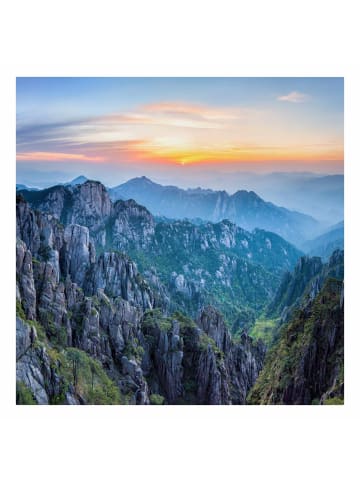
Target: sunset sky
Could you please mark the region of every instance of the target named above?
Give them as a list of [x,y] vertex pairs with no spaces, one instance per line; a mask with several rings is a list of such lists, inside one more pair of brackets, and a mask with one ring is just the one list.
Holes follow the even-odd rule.
[[82,174],[113,184],[142,173],[158,180],[162,177],[178,179],[189,177],[190,173],[234,171],[242,170],[262,172],[283,171],[307,171],[329,173],[343,173],[343,79],[337,78],[17,78],[17,182],[36,182],[36,175],[58,176],[60,181]]

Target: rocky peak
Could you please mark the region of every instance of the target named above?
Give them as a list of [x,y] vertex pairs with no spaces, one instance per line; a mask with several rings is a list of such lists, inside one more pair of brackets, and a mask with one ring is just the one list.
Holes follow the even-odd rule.
[[224,352],[228,351],[230,347],[230,335],[228,330],[225,325],[224,319],[220,312],[216,310],[213,306],[205,306],[202,310],[197,320],[197,323],[202,330],[214,340],[217,347]]
[[100,182],[94,181],[88,181],[82,184],[72,187],[72,206],[69,214],[67,218],[67,223],[71,224],[75,224],[75,223],[87,226],[91,229],[95,229],[105,222],[103,221],[110,216],[111,210],[111,202],[106,189]]
[[155,234],[155,222],[153,217],[146,208],[138,204],[134,200],[122,201],[115,202],[112,208],[111,218],[108,223],[108,232],[110,232],[112,247],[122,250],[131,247],[141,248],[150,244]]
[[88,181],[88,180],[85,176],[81,175],[75,178],[71,181],[67,183],[65,183],[66,186],[71,185],[69,186],[74,186],[80,184],[82,184]]

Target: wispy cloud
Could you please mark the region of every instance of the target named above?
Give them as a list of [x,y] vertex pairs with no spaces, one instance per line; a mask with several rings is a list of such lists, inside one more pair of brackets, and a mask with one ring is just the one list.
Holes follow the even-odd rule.
[[57,152],[25,152],[17,154],[17,161],[52,161],[56,162],[63,161],[73,161],[100,162],[104,160],[104,158],[100,156],[90,156],[83,154],[76,154]]
[[[44,124],[30,124],[19,123],[17,129],[17,160],[24,163],[33,161],[71,164],[88,162],[93,166],[97,164],[145,163],[175,164],[240,162],[257,161],[305,160],[318,158],[331,159],[342,159],[342,140],[334,137],[332,146],[323,145],[327,138],[320,129],[321,135],[314,135],[312,130],[304,133],[297,128],[302,119],[291,110],[285,113],[289,123],[283,122],[281,130],[277,123],[277,111],[285,111],[278,106],[272,110],[237,106],[233,107],[182,102],[175,100],[170,102],[147,103],[127,110]],[[277,98],[278,100],[296,103],[304,102],[310,98],[307,94],[294,91]],[[314,145],[314,141],[319,142],[320,146]]]
[[244,117],[242,110],[233,108],[220,108],[199,104],[195,104],[174,101],[172,102],[160,102],[139,106],[134,112],[118,113],[98,117],[90,120],[98,125],[136,125],[149,125],[181,127],[199,129],[218,129],[225,128],[229,123]]
[[303,103],[309,100],[310,96],[307,94],[296,91],[293,91],[288,94],[281,96],[277,97],[278,102],[279,101],[284,101],[294,103]]
[[147,112],[158,113],[170,115],[191,115],[210,120],[233,120],[239,118],[240,110],[238,109],[210,107],[205,105],[182,102],[160,102],[158,103],[148,104],[142,107]]

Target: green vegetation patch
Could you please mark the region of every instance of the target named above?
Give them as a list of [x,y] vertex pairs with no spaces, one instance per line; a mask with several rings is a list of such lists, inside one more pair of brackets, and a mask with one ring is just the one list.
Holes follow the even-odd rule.
[[334,398],[329,398],[325,400],[323,404],[326,405],[344,405],[344,399],[339,397],[332,397]]
[[16,387],[16,404],[19,405],[36,405],[37,403],[30,389],[26,386],[24,382],[18,381],[17,380]]
[[22,304],[20,300],[16,300],[16,315],[23,320],[27,319],[26,318],[24,310]]
[[150,400],[150,404],[153,405],[164,405],[165,398],[162,396],[158,394],[151,394],[149,398]]
[[255,323],[249,332],[249,335],[255,340],[262,340],[267,346],[271,345],[272,341],[273,341],[274,335],[278,326],[279,318],[271,319],[263,317],[259,317],[255,322]]
[[146,328],[153,328],[158,327],[162,331],[169,331],[172,326],[171,319],[163,316],[160,309],[156,309],[152,310],[147,310],[144,315],[143,320],[143,326]]
[[39,342],[43,343],[46,342],[47,339],[45,331],[42,325],[36,320],[29,320],[28,319],[24,320],[24,322],[31,327],[35,328],[37,336]]
[[112,380],[107,375],[99,362],[91,357],[83,351],[75,348],[69,348],[65,350],[65,355],[67,362],[66,371],[66,375],[69,381],[73,384],[76,394],[85,399],[88,404],[99,405],[106,405],[121,404],[120,392],[118,388]]

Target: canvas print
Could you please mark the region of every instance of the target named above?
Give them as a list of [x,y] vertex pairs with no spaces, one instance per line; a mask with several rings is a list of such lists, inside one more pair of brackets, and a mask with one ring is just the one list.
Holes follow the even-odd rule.
[[344,83],[342,78],[21,78],[16,79],[17,146],[16,223],[16,404],[115,405],[323,405],[344,403],[344,186],[343,111]]

